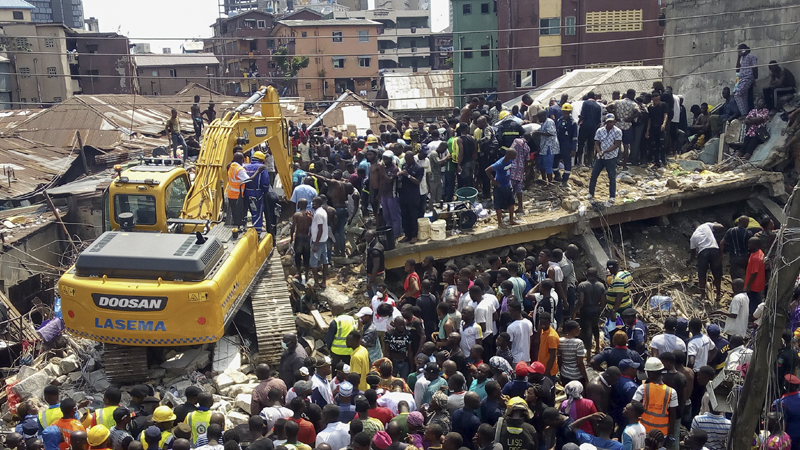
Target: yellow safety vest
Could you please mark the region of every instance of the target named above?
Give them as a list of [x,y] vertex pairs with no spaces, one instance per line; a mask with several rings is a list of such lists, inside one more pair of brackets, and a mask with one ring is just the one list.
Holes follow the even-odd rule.
[[645,410],[640,419],[640,421],[645,427],[648,433],[653,429],[659,429],[665,436],[669,435],[669,404],[672,389],[665,384],[661,384],[647,383],[644,388],[643,403]]
[[233,161],[228,169],[228,178],[227,189],[226,194],[229,199],[238,199],[241,195],[241,187],[242,183],[239,180],[237,176],[240,170],[245,170],[242,166]]
[[101,424],[106,426],[109,430],[113,429],[117,425],[113,417],[113,413],[119,406],[107,406],[103,408],[96,410],[93,417],[90,426],[100,425]]
[[192,433],[192,446],[196,445],[199,435],[206,433],[206,430],[210,422],[212,412],[210,411],[194,411],[187,414],[184,422],[188,424]]
[[353,349],[349,348],[346,343],[346,338],[356,327],[355,319],[351,316],[344,314],[334,318],[337,328],[337,330],[331,345],[331,351],[337,355],[348,356],[353,353]]
[[[159,442],[159,448],[163,449],[166,442],[173,434],[169,431],[161,431],[161,438]],[[145,431],[142,431],[138,440],[142,443],[144,450],[148,450],[149,446],[145,439]]]
[[38,417],[39,422],[41,429],[43,429],[51,425],[56,421],[62,418],[63,414],[60,408],[60,404],[55,404],[57,405],[50,406],[45,410],[39,412]]

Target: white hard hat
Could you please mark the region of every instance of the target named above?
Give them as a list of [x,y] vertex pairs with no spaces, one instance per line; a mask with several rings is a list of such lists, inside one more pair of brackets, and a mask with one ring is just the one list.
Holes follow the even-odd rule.
[[647,372],[655,372],[664,370],[664,366],[660,359],[656,357],[649,357],[645,364],[644,370]]

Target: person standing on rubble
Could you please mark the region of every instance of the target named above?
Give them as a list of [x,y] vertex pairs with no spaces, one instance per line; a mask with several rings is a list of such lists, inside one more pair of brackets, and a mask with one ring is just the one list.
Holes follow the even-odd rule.
[[604,170],[606,171],[609,179],[609,195],[608,204],[613,205],[615,201],[616,189],[616,174],[619,151],[622,144],[622,131],[615,126],[615,116],[612,114],[607,114],[604,120],[605,126],[598,128],[595,134],[594,139],[596,157],[593,163],[589,187],[589,192],[586,197],[587,200],[593,200],[599,175]]
[[298,344],[298,339],[296,333],[286,333],[283,337],[281,345],[284,350],[281,357],[279,369],[279,377],[287,386],[292,385],[297,381],[294,374],[304,366],[304,362],[308,355],[303,347]]
[[265,229],[271,231],[272,218],[270,209],[265,207],[268,201],[266,201],[271,189],[270,179],[264,163],[265,157],[264,153],[260,151],[255,151],[252,155],[251,162],[243,166],[250,180],[245,185],[245,194],[246,200],[252,219],[252,226],[260,235],[264,221],[265,214],[266,212],[267,223]]
[[168,136],[168,140],[172,146],[173,158],[177,158],[177,149],[179,145],[182,145],[183,149],[187,149],[187,145],[181,133],[180,121],[177,110],[173,108],[171,111],[171,118],[167,120],[165,130]]
[[190,111],[194,130],[196,138],[200,140],[202,136],[203,125],[202,114],[199,107],[200,97],[199,95],[194,95],[194,103],[191,107]]
[[334,318],[331,322],[325,339],[326,345],[331,350],[331,356],[332,364],[337,365],[340,361],[349,364],[353,349],[348,346],[347,341],[348,334],[357,329],[356,320],[350,314],[344,314],[344,306],[340,304],[333,304],[331,307],[331,312]]
[[695,256],[697,257],[698,287],[705,296],[708,269],[710,269],[714,280],[715,296],[715,304],[719,303],[721,296],[722,266],[722,257],[719,246],[714,235],[714,231],[721,231],[725,228],[720,224],[715,222],[708,222],[701,224],[694,223],[695,229],[690,239],[690,247],[691,253],[686,265],[690,265]]
[[730,253],[730,275],[731,279],[741,278],[744,279],[749,257],[748,244],[749,239],[754,236],[748,228],[750,218],[745,215],[741,215],[737,220],[737,226],[728,229],[719,244],[720,254],[724,254],[726,247]]

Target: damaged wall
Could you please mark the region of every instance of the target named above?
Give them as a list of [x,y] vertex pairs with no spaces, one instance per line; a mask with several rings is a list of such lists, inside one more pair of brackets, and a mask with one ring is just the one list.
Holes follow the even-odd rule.
[[755,0],[747,2],[708,0],[672,0],[667,3],[664,51],[664,84],[673,86],[675,92],[684,96],[686,105],[708,102],[713,105],[721,102],[721,88],[727,86],[733,88],[736,74],[737,46],[741,43],[746,43],[758,59],[760,67],[755,93],[758,97],[770,79],[766,64],[771,60],[776,60],[781,64],[785,61],[793,61],[785,65],[795,74],[800,74],[800,48],[797,36],[800,8],[795,0]]
[[[8,295],[10,287],[26,280],[30,277],[42,273],[57,278],[61,275],[56,269],[59,265],[60,258],[65,249],[64,238],[58,224],[52,222],[20,239],[12,245],[4,245],[0,257],[0,281],[3,285],[3,292]],[[18,299],[11,298],[15,303]]]

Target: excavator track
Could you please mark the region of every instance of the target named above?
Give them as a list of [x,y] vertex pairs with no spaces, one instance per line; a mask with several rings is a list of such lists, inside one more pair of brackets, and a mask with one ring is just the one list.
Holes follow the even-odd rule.
[[137,346],[126,346],[109,344],[105,344],[103,356],[104,369],[109,382],[115,385],[140,382],[147,380],[148,369],[147,347]]
[[259,350],[259,363],[266,363],[276,367],[280,360],[282,352],[281,341],[284,334],[296,331],[294,316],[287,283],[278,252],[274,250],[265,268],[250,294]]

